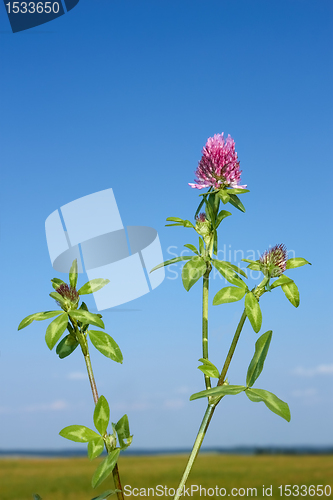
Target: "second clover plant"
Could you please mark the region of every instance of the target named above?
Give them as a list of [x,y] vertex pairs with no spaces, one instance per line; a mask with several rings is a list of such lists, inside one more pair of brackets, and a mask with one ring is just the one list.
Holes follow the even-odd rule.
[[[180,256],[156,266],[151,272],[161,267],[181,261],[186,261],[182,271],[182,282],[187,292],[202,277],[202,355],[199,368],[204,374],[205,389],[192,395],[189,400],[207,398],[207,407],[185,470],[177,490],[175,500],[182,496],[186,482],[203,441],[216,407],[225,396],[243,393],[253,402],[263,402],[269,410],[290,422],[290,412],[288,404],[269,391],[254,386],[263,369],[272,337],[271,329],[261,335],[255,343],[254,354],[249,365],[245,383],[240,385],[230,384],[227,378],[227,373],[245,322],[247,318],[256,334],[261,331],[262,317],[260,300],[263,295],[280,287],[293,306],[299,307],[299,293],[295,282],[284,272],[310,263],[302,258],[292,258],[288,260],[286,246],[279,244],[264,252],[259,260],[242,259],[248,264],[247,269],[261,271],[263,280],[256,286],[247,285],[247,275],[243,270],[227,261],[218,260],[218,236],[217,231],[221,223],[232,214],[224,209],[220,210],[220,206],[229,204],[242,212],[246,211],[238,195],[249,192],[246,185],[240,185],[241,172],[234,140],[229,136],[225,139],[223,133],[209,138],[202,152],[202,156],[197,169],[195,182],[188,184],[195,190],[209,189],[200,195],[201,199],[194,216],[194,221],[173,217],[167,218],[168,226],[181,226],[195,230],[199,237],[198,246],[191,244],[184,245],[192,252],[193,256]],[[213,306],[244,300],[244,309],[223,365],[221,371],[209,360],[208,349],[208,315],[210,274],[214,266],[230,285],[217,292],[213,299]]]
[[[45,341],[51,351],[57,343],[56,352],[61,360],[73,353],[76,348],[80,346],[85,362],[95,405],[93,416],[95,431],[83,425],[71,425],[61,430],[60,435],[65,438],[79,443],[88,443],[88,457],[92,460],[100,455],[106,448],[107,456],[98,466],[92,478],[92,487],[98,487],[112,472],[115,488],[106,491],[94,500],[103,500],[117,493],[118,500],[124,500],[117,462],[120,452],[128,447],[132,441],[127,414],[123,416],[116,424],[112,423],[110,428],[110,410],[108,402],[103,395],[99,396],[91,364],[88,339],[98,351],[115,362],[122,363],[123,357],[119,347],[112,337],[103,331],[104,325],[101,314],[90,313],[87,306],[83,301],[79,307],[80,297],[97,291],[109,283],[109,280],[95,279],[88,282],[76,291],[78,274],[76,259],[72,264],[69,274],[69,285],[56,277],[51,280],[54,291],[49,294],[56,302],[60,309],[32,314],[22,320],[18,328],[18,331],[34,322],[54,318],[46,330]],[[100,330],[93,329],[92,327],[100,328]],[[34,497],[41,499],[38,495]]]

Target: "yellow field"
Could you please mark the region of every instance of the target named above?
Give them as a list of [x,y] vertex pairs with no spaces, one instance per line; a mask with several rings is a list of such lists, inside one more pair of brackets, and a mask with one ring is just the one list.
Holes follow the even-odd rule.
[[[209,454],[201,454],[194,467],[187,486],[196,485],[206,488],[206,497],[203,489],[201,494],[193,492],[192,498],[219,498],[234,497],[236,492],[231,493],[232,488],[242,488],[236,498],[250,498],[255,496],[255,491],[246,488],[257,488],[257,498],[263,498],[263,484],[266,488],[272,485],[272,496],[265,495],[265,498],[288,498],[280,494],[279,485],[330,485],[332,489],[331,495],[322,498],[333,498],[333,456],[272,456],[268,455],[252,456],[244,456]],[[90,485],[91,477],[99,461],[90,462],[86,458],[64,459],[0,459],[0,500],[32,500],[32,493],[39,493],[43,500],[89,500],[106,490],[112,488],[112,475],[97,490],[93,490]],[[185,466],[187,457],[183,455],[170,456],[122,457],[119,462],[119,466],[123,487],[128,484],[127,493],[141,493],[136,488],[145,488],[138,497],[133,495],[125,497],[131,499],[153,496],[153,490],[147,488],[155,488],[159,485],[168,489],[175,488]],[[299,493],[299,498],[319,498],[316,493],[313,497],[303,488]],[[156,498],[173,498],[160,489],[154,491]],[[291,495],[292,499],[297,495]]]

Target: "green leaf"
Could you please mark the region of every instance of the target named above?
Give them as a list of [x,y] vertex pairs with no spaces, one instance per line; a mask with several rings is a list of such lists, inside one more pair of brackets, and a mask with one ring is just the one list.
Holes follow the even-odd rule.
[[245,392],[249,399],[254,402],[258,402],[263,401],[268,408],[273,412],[283,418],[289,422],[291,418],[290,415],[290,411],[287,403],[284,402],[272,393],[265,390],[253,388],[248,388]]
[[115,489],[117,490],[108,490],[104,492],[100,495],[97,497],[95,497],[91,500],[105,500],[109,497],[121,491],[122,490]]
[[194,219],[196,219],[196,218],[200,211],[205,201],[205,196],[204,196],[197,209],[195,213]]
[[130,435],[128,416],[125,414],[115,425],[115,429],[117,433],[120,446],[121,450],[123,450],[127,448],[131,443],[133,438],[134,437]]
[[59,340],[67,327],[68,321],[68,313],[63,313],[50,323],[46,330],[45,339],[46,343],[51,351],[55,345]]
[[94,279],[90,281],[89,281],[81,287],[78,291],[78,295],[83,295],[93,293],[99,290],[109,283],[111,281],[107,279]]
[[264,362],[266,358],[271,340],[272,336],[272,331],[269,331],[260,336],[255,345],[255,352],[253,357],[250,363],[247,373],[246,383],[248,387],[251,387],[257,379],[263,370]]
[[70,317],[71,317],[83,323],[84,324],[91,324],[97,326],[101,328],[105,328],[104,324],[102,320],[98,315],[82,309],[78,309],[80,310],[70,310],[69,313]]
[[188,292],[192,286],[205,274],[207,267],[206,262],[200,257],[193,257],[189,262],[184,265],[182,272],[182,279],[184,287]]
[[197,255],[199,255],[198,251],[194,245],[190,244],[185,244],[184,246],[188,248]]
[[185,227],[192,228],[196,227],[188,220],[184,220],[183,225]]
[[291,303],[294,307],[298,308],[300,301],[299,292],[297,287],[295,283],[293,282],[294,281],[283,284],[281,287],[287,298]]
[[222,261],[217,260],[213,259],[211,262],[214,266],[222,275],[227,281],[236,286],[243,287],[247,290],[247,286],[243,280],[236,274],[231,266],[227,264]]
[[59,435],[67,439],[72,441],[84,443],[100,437],[96,432],[84,426],[80,425],[73,425],[63,428],[59,433]]
[[201,358],[198,360],[204,364],[198,367],[199,371],[200,370],[206,375],[210,377],[219,379],[220,375],[219,371],[215,365],[207,359],[203,358]]
[[231,212],[223,210],[221,210],[217,217],[216,226],[217,228],[224,218],[225,218],[232,215]]
[[204,251],[204,243],[201,237],[199,237],[199,246],[200,254],[203,255]]
[[233,194],[230,194],[229,197],[230,197],[229,202],[231,204],[240,211],[245,213],[245,211],[246,211],[244,206],[240,200],[237,195]]
[[61,340],[57,346],[56,350],[56,354],[58,355],[60,359],[62,359],[70,355],[76,349],[79,344],[79,343],[76,339],[75,335],[74,335],[70,333],[65,338]]
[[248,292],[245,298],[245,308],[247,316],[255,332],[258,333],[260,330],[262,322],[262,315],[258,300],[252,292]]
[[201,398],[205,397],[216,396],[235,395],[246,390],[246,386],[236,385],[222,385],[214,388],[202,391],[194,394],[190,396],[190,401]]
[[109,358],[118,363],[122,363],[123,357],[121,351],[119,347],[112,337],[106,333],[101,331],[97,331],[89,330],[88,332],[90,339],[95,348],[101,352],[105,356]]
[[156,266],[152,269],[151,269],[150,273],[162,267],[179,262],[179,261],[188,260],[192,259],[192,256],[180,256],[164,262]]
[[94,423],[96,428],[101,435],[104,436],[108,426],[110,417],[110,412],[109,405],[106,399],[102,394],[99,398],[94,411]]
[[31,324],[34,320],[37,321],[45,320],[63,313],[63,311],[59,310],[57,311],[50,311],[35,313],[28,316],[21,321],[18,327],[18,330],[20,330]]
[[213,305],[218,305],[224,303],[228,303],[237,301],[241,300],[244,296],[246,292],[246,288],[242,287],[243,288],[235,287],[225,287],[220,290],[215,296],[213,300]]
[[227,189],[227,193],[230,194],[242,194],[244,193],[251,192],[247,189],[237,188],[230,188],[232,189]]
[[249,264],[247,267],[248,269],[256,271],[260,271],[261,270],[260,268],[260,264],[258,263],[252,263],[254,264]]
[[97,457],[103,452],[104,448],[104,443],[103,439],[100,435],[99,437],[93,439],[88,442],[88,456],[90,460],[92,460]]
[[286,265],[286,269],[291,269],[302,266],[307,264],[311,265],[312,264],[305,259],[303,258],[290,258],[292,259],[288,259]]
[[270,284],[270,288],[273,289],[284,284],[294,282],[290,278],[284,275],[282,275],[272,283]]
[[227,192],[226,190],[220,190],[218,193],[218,195],[222,201],[224,205],[230,201],[230,197]]
[[177,222],[182,224],[184,221],[183,219],[176,217],[169,217],[165,220],[168,221]]
[[52,292],[48,295],[51,297],[55,300],[60,304],[63,306],[66,305],[66,302],[63,296],[56,292]]
[[69,281],[70,285],[72,288],[76,288],[77,283],[78,273],[77,259],[75,259],[72,264],[69,273]]
[[56,290],[63,284],[65,284],[63,280],[56,278],[55,278],[51,280],[52,284],[52,287]]
[[258,263],[258,261],[249,259],[240,259],[243,261],[247,263],[254,264],[254,263]]
[[100,463],[95,472],[92,479],[92,484],[93,488],[97,487],[107,478],[114,468],[117,462],[119,456],[120,450],[119,448],[116,448]]

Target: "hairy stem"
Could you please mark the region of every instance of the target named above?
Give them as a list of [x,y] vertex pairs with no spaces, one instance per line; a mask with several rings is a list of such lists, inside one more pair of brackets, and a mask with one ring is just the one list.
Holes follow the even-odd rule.
[[177,489],[176,494],[173,500],[178,500],[182,495],[182,491],[185,485],[199,451],[207,430],[215,409],[215,405],[208,405],[204,416],[202,421],[195,441],[184,472],[181,480]]
[[[208,360],[208,308],[209,286],[209,275],[211,270],[209,267],[203,277],[203,296],[202,319],[202,338],[203,358]],[[206,389],[211,389],[211,384],[210,377],[205,374],[205,381]]]
[[[79,329],[75,323],[75,328],[77,337],[80,344],[85,361],[92,392],[93,398],[95,405],[97,404],[99,398],[96,384],[93,371],[90,357],[89,352],[87,340],[85,336]],[[124,496],[122,491],[122,487],[119,472],[118,465],[116,464],[112,472],[115,488],[118,490],[117,495],[118,500],[124,500]],[[111,451],[107,449],[108,452]]]

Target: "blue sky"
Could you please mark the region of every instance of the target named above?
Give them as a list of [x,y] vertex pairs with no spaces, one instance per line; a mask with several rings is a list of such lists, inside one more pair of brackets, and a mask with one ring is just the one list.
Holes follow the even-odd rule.
[[[1,53],[1,202],[2,322],[0,348],[0,449],[82,448],[58,436],[59,429],[71,424],[91,425],[93,404],[80,351],[61,361],[44,342],[46,323],[36,323],[17,333],[17,325],[26,315],[53,307],[49,280],[58,274],[51,267],[43,226],[48,214],[74,199],[112,187],[124,224],[153,226],[159,234],[165,259],[182,250],[183,244],[197,242],[193,230],[164,227],[166,216],[192,217],[198,202],[198,193],[189,187],[207,137],[223,131],[235,139],[244,182],[252,192],[243,196],[247,214],[236,212],[221,225],[220,244],[236,264],[235,251],[260,252],[279,242],[314,264],[289,272],[300,288],[301,306],[295,310],[279,289],[262,299],[263,321],[262,332],[273,329],[271,349],[257,386],[273,392],[291,405],[292,421],[288,424],[259,404],[253,404],[243,395],[224,399],[217,410],[205,441],[206,446],[332,444],[331,424],[333,415],[332,392],[333,371],[331,313],[331,189],[333,85],[332,36],[333,6],[329,0],[232,1],[80,1],[73,11],[50,23],[12,35],[3,6],[0,21]],[[114,422],[127,411],[134,436],[133,449],[191,447],[205,406],[204,401],[189,402],[189,395],[203,388],[202,374],[197,368],[201,352],[201,285],[186,293],[180,279],[180,266],[176,266],[177,276],[167,269],[165,281],[154,291],[126,305],[104,312],[106,330],[119,343],[125,358],[121,366],[93,351],[92,358],[99,390],[110,402]],[[221,367],[242,310],[242,303],[210,307],[210,359]],[[230,383],[243,384],[257,336],[247,323],[229,373]],[[212,296],[225,284],[217,278],[212,283]]]

